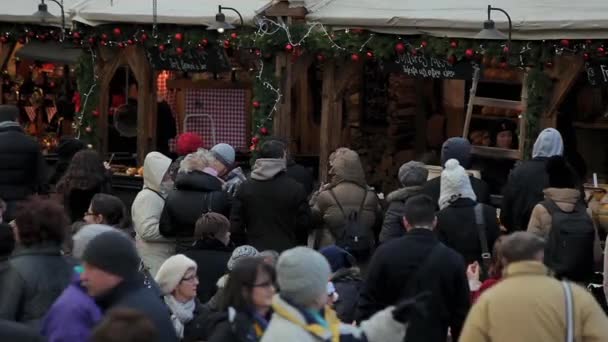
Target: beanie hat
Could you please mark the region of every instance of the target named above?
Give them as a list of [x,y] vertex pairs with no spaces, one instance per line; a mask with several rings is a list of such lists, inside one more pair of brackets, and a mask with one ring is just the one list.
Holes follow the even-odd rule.
[[428,175],[428,171],[423,163],[415,161],[411,161],[404,164],[399,168],[398,175],[399,180],[402,185],[406,187],[413,186],[419,186],[423,184],[427,181]]
[[563,157],[559,156],[554,156],[549,158],[546,164],[546,171],[548,175],[549,181],[549,187],[558,188],[569,188],[571,189],[576,188],[577,178],[574,172]]
[[72,256],[79,260],[82,259],[84,251],[88,245],[90,241],[99,235],[106,232],[115,231],[119,231],[112,227],[107,225],[97,224],[92,224],[90,225],[86,225],[79,229],[77,233],[73,237],[73,243]]
[[317,301],[322,295],[326,294],[327,286],[331,273],[330,266],[324,256],[312,249],[305,247],[297,247],[283,252],[279,258],[277,265],[277,279],[281,297],[293,302],[298,305],[303,306],[307,306]]
[[229,271],[231,271],[239,260],[245,258],[250,257],[254,257],[258,256],[259,253],[257,249],[251,246],[247,245],[243,245],[235,249],[232,254],[227,264],[227,267]]
[[454,137],[445,141],[442,146],[441,159],[442,164],[445,167],[446,162],[450,159],[456,159],[462,167],[466,169],[469,168],[471,160],[471,146],[470,142],[466,139],[459,137]]
[[327,260],[330,265],[332,273],[334,273],[341,269],[346,268],[350,268],[356,265],[355,258],[345,250],[335,245],[331,245],[323,248],[319,251]]
[[456,159],[451,159],[446,162],[445,167],[441,174],[440,187],[440,197],[438,202],[440,209],[443,209],[455,201],[460,198],[467,198],[476,201],[476,196],[472,189],[469,176],[464,168],[459,163]]
[[140,260],[132,240],[125,234],[119,231],[110,231],[101,234],[92,239],[85,248],[82,258],[83,261],[104,271],[124,278],[130,278],[138,272]]
[[211,152],[214,154],[215,158],[228,168],[232,167],[235,162],[235,152],[234,148],[230,145],[225,143],[221,143],[212,147]]
[[19,110],[16,106],[12,105],[0,105],[0,122],[11,121],[17,121],[19,114]]
[[183,156],[195,152],[203,146],[203,140],[198,134],[189,132],[185,132],[178,136],[176,144],[176,151],[178,155]]
[[195,261],[182,254],[177,254],[167,259],[160,267],[155,277],[155,280],[159,286],[163,295],[167,295],[173,292],[179,284],[188,270],[192,269],[197,270],[197,265]]

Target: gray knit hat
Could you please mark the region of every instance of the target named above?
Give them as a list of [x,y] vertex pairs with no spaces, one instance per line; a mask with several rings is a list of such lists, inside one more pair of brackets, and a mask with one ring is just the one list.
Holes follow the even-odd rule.
[[318,300],[322,295],[326,294],[328,282],[331,274],[331,269],[325,257],[315,250],[305,247],[297,247],[281,253],[277,265],[277,279],[279,287],[281,290],[280,295],[286,299],[293,302],[298,305],[307,306]]
[[420,162],[415,161],[411,161],[406,163],[401,166],[398,172],[398,177],[401,184],[406,187],[413,186],[419,186],[423,184],[427,181],[428,175],[428,169],[426,169],[425,164]]
[[82,259],[86,263],[94,266],[108,273],[116,275],[125,278],[129,278],[137,274],[140,263],[140,258],[138,254],[133,241],[125,234],[119,231],[108,231],[97,236],[90,241],[86,247],[83,254]]
[[230,145],[225,143],[219,143],[211,148],[211,152],[214,154],[215,158],[228,168],[230,168],[234,165],[235,161],[235,152],[234,148]]
[[82,259],[84,251],[88,244],[92,240],[99,235],[106,232],[111,231],[118,231],[117,229],[107,225],[98,224],[84,225],[73,237],[73,245],[72,256],[79,260]]
[[237,262],[241,259],[249,257],[254,257],[258,256],[259,253],[257,249],[251,246],[247,245],[243,245],[235,249],[232,254],[227,264],[227,267],[229,271],[233,271],[232,270]]

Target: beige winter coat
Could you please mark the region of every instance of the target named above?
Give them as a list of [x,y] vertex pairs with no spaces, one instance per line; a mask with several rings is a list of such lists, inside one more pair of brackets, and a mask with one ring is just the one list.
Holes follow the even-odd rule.
[[151,152],[146,157],[144,164],[144,187],[138,194],[133,202],[131,211],[134,228],[136,235],[136,246],[142,260],[149,271],[153,278],[164,261],[175,253],[175,249],[176,245],[174,240],[165,238],[159,233],[159,222],[165,203],[164,195],[160,193],[160,186],[165,174],[171,164],[171,159],[157,152]]
[[[552,199],[560,209],[566,212],[572,212],[580,198],[581,192],[576,189],[552,188],[548,188],[543,191],[546,199]],[[548,237],[552,224],[552,217],[544,206],[538,203],[534,208],[532,212],[527,231],[540,236],[546,239]],[[596,228],[596,237],[594,245],[594,258],[597,263],[602,259],[602,253],[599,239]],[[590,217],[592,217],[591,211],[589,208],[587,212]]]
[[[525,261],[510,264],[505,270],[503,279],[496,285],[482,294],[469,313],[460,336],[459,342],[520,342],[533,341],[538,342],[565,341],[566,328],[565,323],[565,295],[560,281],[548,276],[548,270],[541,262]],[[608,319],[596,301],[587,290],[571,282],[574,306],[574,340],[578,342],[608,342]]]
[[[341,153],[337,153],[332,161],[332,167],[330,171],[332,178],[330,183],[325,186],[318,192],[312,195],[311,204],[313,216],[319,217],[322,221],[321,239],[320,248],[335,243],[335,236],[342,236],[345,221],[344,216],[335,200],[330,193],[330,189],[334,191],[335,196],[347,215],[354,210],[359,210],[364,195],[366,196],[361,215],[362,222],[371,231],[380,218],[381,213],[378,198],[374,191],[370,190],[366,184],[364,172],[359,158],[356,152],[346,149],[341,149]],[[309,239],[309,246],[313,247],[314,235],[318,231],[313,233]]]

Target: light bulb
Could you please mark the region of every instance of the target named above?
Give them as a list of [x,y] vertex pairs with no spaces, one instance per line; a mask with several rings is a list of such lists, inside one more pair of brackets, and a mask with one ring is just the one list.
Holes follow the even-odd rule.
[[217,29],[218,33],[222,34],[220,33],[224,33],[225,29],[223,27],[220,27]]

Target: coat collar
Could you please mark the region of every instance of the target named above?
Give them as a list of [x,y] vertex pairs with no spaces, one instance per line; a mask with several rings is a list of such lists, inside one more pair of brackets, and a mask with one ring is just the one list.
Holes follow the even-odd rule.
[[61,246],[57,244],[48,242],[37,245],[34,245],[26,247],[24,246],[17,246],[12,255],[12,258],[29,255],[55,256],[62,256],[61,250]]
[[334,311],[327,307],[322,313],[330,328],[328,329],[320,325],[313,322],[313,318],[303,310],[291,304],[278,294],[274,296],[272,306],[274,313],[284,319],[314,335],[322,340],[329,340],[334,336],[339,336],[340,321]]
[[125,279],[115,287],[110,290],[104,294],[100,296],[95,298],[96,303],[105,311],[109,308],[114,305],[127,295],[133,292],[138,289],[143,287],[143,280],[139,274],[137,274],[132,277],[128,279]]
[[231,241],[227,246],[222,242],[217,239],[213,238],[204,238],[198,240],[194,242],[193,248],[199,250],[210,250],[228,252],[232,252],[234,249],[234,245]]
[[421,192],[423,188],[422,186],[412,186],[408,187],[404,187],[396,190],[392,192],[387,195],[387,202],[400,201],[402,201],[413,195]]
[[547,267],[542,263],[537,261],[522,261],[509,264],[504,271],[505,278],[507,278],[525,275],[548,275],[549,271]]

